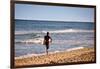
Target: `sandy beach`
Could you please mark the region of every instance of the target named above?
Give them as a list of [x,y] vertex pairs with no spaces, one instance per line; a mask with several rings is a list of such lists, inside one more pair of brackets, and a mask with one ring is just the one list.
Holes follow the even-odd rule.
[[48,64],[52,64],[67,63],[71,63],[75,62],[73,63],[82,62],[94,62],[95,60],[95,55],[94,48],[81,48],[83,49],[78,49],[70,51],[69,49],[69,51],[59,52],[52,54],[45,55],[47,54],[43,55],[35,56],[25,57],[27,58],[22,57],[24,58],[19,58],[15,59],[15,66],[19,66],[32,65]]

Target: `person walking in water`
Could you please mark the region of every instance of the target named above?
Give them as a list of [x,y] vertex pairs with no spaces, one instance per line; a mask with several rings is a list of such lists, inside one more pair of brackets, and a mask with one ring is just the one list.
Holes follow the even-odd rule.
[[46,47],[46,54],[48,54],[49,44],[51,41],[52,43],[52,39],[49,35],[49,32],[47,32],[47,33],[44,37],[44,42],[43,43]]

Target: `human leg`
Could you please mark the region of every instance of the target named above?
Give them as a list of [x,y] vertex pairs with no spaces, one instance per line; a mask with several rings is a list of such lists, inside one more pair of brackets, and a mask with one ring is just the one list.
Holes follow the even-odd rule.
[[48,56],[48,53],[49,45],[46,45],[46,53]]

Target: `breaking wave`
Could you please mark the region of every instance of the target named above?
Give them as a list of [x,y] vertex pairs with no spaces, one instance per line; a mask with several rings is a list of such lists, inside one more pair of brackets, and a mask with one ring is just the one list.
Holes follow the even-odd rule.
[[34,38],[36,39],[32,39],[22,40],[17,40],[16,43],[20,43],[31,44],[43,44],[43,38]]

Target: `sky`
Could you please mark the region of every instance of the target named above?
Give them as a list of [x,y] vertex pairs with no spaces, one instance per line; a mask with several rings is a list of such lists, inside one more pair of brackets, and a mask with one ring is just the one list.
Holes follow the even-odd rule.
[[88,22],[94,22],[94,8],[84,8],[80,7],[82,8],[76,7],[66,7],[62,6],[64,7],[60,6],[55,6],[41,5],[26,4],[15,4],[15,19],[19,19],[30,20],[41,20],[56,21],[73,21]]

